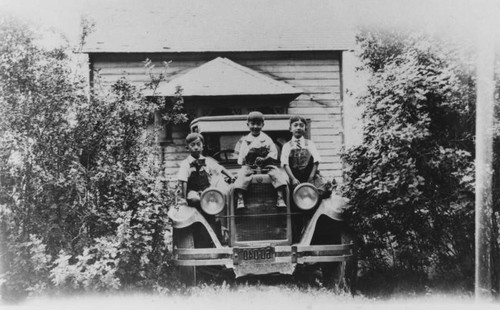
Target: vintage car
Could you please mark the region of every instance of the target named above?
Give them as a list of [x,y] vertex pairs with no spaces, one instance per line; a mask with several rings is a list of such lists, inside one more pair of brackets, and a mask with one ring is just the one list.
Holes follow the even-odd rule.
[[[276,273],[293,274],[304,272],[320,274],[321,281],[326,286],[335,286],[348,289],[354,284],[356,269],[355,248],[354,239],[343,217],[343,210],[346,205],[345,198],[335,195],[321,200],[313,184],[305,183],[301,184],[292,191],[287,187],[287,208],[276,208],[276,191],[271,184],[270,177],[263,171],[256,170],[250,187],[244,197],[246,209],[236,209],[236,199],[232,188],[208,188],[202,193],[200,206],[194,207],[183,204],[172,206],[168,212],[173,224],[174,264],[178,266],[182,280],[187,284],[196,284],[197,270],[201,271],[207,266],[219,266],[226,270],[232,270],[235,277]],[[242,136],[248,133],[245,116],[212,116],[195,119],[191,124],[191,131],[201,133],[205,140],[204,155],[213,157],[228,169],[236,172],[238,168],[235,147]],[[280,151],[282,144],[290,139],[289,124],[290,115],[266,115],[264,130],[273,140]]]

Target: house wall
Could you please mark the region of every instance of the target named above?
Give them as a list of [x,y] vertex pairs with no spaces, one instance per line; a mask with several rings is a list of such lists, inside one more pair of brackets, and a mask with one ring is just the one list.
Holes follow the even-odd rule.
[[[217,57],[226,57],[235,62],[275,79],[289,84],[305,92],[289,104],[288,114],[298,114],[311,119],[311,138],[315,143],[322,157],[320,168],[324,175],[335,177],[340,182],[342,178],[342,166],[339,153],[343,144],[342,121],[342,53],[333,51],[309,51],[307,52],[266,52],[198,53],[117,54],[90,54],[91,66],[99,72],[99,79],[104,83],[111,83],[125,75],[131,82],[142,85],[149,80],[142,62],[147,58],[151,59],[155,65],[154,73],[166,72],[167,81]],[[175,176],[180,160],[187,156],[185,145],[183,140],[188,126],[174,127],[173,141],[170,145],[164,146],[167,176]],[[164,71],[163,61],[171,61],[168,68]]]

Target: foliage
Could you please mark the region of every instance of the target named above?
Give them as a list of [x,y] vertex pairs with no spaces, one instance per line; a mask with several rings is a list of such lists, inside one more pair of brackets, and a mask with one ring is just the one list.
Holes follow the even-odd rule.
[[18,243],[8,243],[7,253],[16,253],[12,258],[10,265],[11,269],[29,271],[22,273],[12,273],[5,284],[5,285],[9,285],[12,291],[25,291],[33,294],[37,294],[44,291],[48,286],[49,284],[47,280],[51,264],[52,257],[46,253],[46,246],[38,236],[31,234],[26,242]]
[[491,281],[492,285],[492,289],[496,292],[496,296],[500,295],[500,225],[500,204],[496,203],[496,202],[500,201],[500,105],[498,104],[500,101],[500,62],[497,54],[494,74],[495,86],[495,115],[493,133],[493,174],[492,179],[493,183],[492,200],[494,202],[492,205],[492,226],[491,239],[492,255],[491,259],[492,273]]
[[30,247],[26,248],[34,235],[46,245],[47,255],[57,254],[58,248],[70,245],[75,234],[75,226],[73,220],[77,213],[72,202],[77,198],[72,175],[72,163],[77,158],[72,151],[71,140],[71,129],[68,121],[71,107],[78,105],[85,98],[81,90],[82,81],[75,78],[71,71],[66,51],[62,48],[46,50],[37,45],[38,36],[28,29],[27,25],[18,24],[11,18],[1,17],[0,22],[0,100],[0,141],[1,159],[0,170],[1,184],[0,191],[2,248],[6,251],[2,265],[4,283],[2,287],[4,293],[14,296],[30,289],[30,279],[37,271],[36,259],[25,250],[18,251],[17,247],[22,245],[27,251]]
[[182,98],[179,94],[174,112],[147,99],[128,81],[120,79],[108,87],[98,81],[89,95],[86,82],[72,71],[73,63],[67,46],[47,50],[36,43],[39,36],[28,27],[11,18],[0,17],[0,143],[0,238],[2,253],[0,282],[3,298],[18,298],[55,287],[61,290],[74,289],[96,290],[117,289],[124,286],[151,287],[168,284],[169,276],[167,261],[170,229],[166,212],[175,193],[163,176],[163,169],[155,139],[158,130],[153,121],[153,114],[171,113],[170,118],[182,123]]
[[363,122],[363,144],[345,152],[343,157],[348,166],[345,193],[352,201],[351,217],[362,239],[361,255],[365,271],[388,270],[401,270],[403,274],[411,273],[428,277],[439,277],[451,273],[467,283],[471,283],[473,274],[474,232],[474,165],[474,124],[475,84],[472,73],[457,49],[445,48],[445,44],[437,39],[420,34],[378,30],[365,30],[358,33],[357,40],[361,48],[360,57],[363,63],[363,69],[371,74],[366,93],[359,98],[359,104],[364,107]]
[[[83,244],[90,244],[96,256],[93,260],[84,260],[83,265],[90,263],[98,266],[106,263],[107,255],[103,247],[94,247],[103,241],[102,236],[116,239],[113,244],[117,255],[112,271],[119,281],[97,273],[96,279],[103,279],[90,286],[82,285],[85,289],[117,288],[121,285],[151,286],[164,275],[158,271],[165,267],[166,244],[164,238],[164,232],[169,228],[166,214],[167,208],[173,196],[173,190],[168,188],[162,174],[162,166],[158,159],[158,150],[154,142],[155,128],[145,131],[150,121],[151,116],[157,108],[155,104],[145,100],[130,83],[121,78],[111,86],[111,91],[104,90],[104,94],[100,94],[97,89],[92,95],[93,100],[76,108],[77,122],[75,129],[75,138],[81,150],[78,180],[87,186],[82,193],[81,206],[86,212],[82,226],[88,232],[80,239]],[[52,275],[54,279],[58,277],[56,269]],[[53,282],[60,286],[66,282]]]
[[[182,87],[177,86],[174,98],[169,98],[162,96],[155,97],[155,102],[159,108],[158,112],[160,113],[165,125],[176,124],[181,124],[187,122],[188,118],[186,113],[184,113],[184,102],[182,96]],[[150,59],[146,59],[143,64],[150,79],[145,85],[145,87],[151,89],[153,97],[156,94],[160,83],[166,81],[167,71],[171,62],[162,61],[163,67],[161,72],[157,74],[155,72],[155,64]]]
[[71,285],[73,289],[82,288],[87,290],[92,289],[118,289],[120,286],[120,281],[116,274],[118,259],[117,243],[116,238],[107,238],[103,237],[96,239],[92,246],[84,247],[82,254],[78,255],[75,263],[71,263],[72,255],[61,252],[58,257],[54,262],[54,267],[51,271],[51,279],[56,286],[63,286]]

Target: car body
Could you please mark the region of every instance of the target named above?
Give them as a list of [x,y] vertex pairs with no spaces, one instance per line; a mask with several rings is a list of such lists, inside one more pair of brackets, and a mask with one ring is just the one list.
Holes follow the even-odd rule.
[[[346,200],[336,194],[320,200],[317,191],[312,184],[305,183],[298,186],[292,191],[290,187],[286,189],[286,208],[276,208],[276,191],[271,184],[270,177],[264,172],[257,170],[253,176],[251,185],[245,195],[245,209],[236,209],[236,199],[233,187],[207,189],[202,193],[201,206],[193,207],[185,204],[172,206],[169,212],[173,225],[174,247],[174,262],[180,269],[185,282],[192,283],[196,281],[196,268],[207,266],[219,266],[234,271],[235,277],[273,273],[294,274],[302,267],[318,267],[326,277],[328,274],[336,285],[350,286],[354,283],[352,277],[347,275],[355,272],[355,248],[354,239],[343,217],[343,211],[346,206]],[[216,159],[229,170],[236,171],[239,167],[236,162],[237,153],[232,146],[237,145],[240,138],[248,133],[245,116],[215,116],[198,118],[191,123],[191,131],[201,133],[205,139],[205,156],[210,156]],[[289,124],[290,115],[265,115],[265,125],[263,131],[271,137],[280,151],[283,143],[290,139]]]

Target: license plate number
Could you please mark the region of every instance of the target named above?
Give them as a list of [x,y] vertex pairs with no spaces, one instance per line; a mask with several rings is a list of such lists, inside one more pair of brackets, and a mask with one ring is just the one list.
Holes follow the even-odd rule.
[[261,262],[270,262],[275,261],[275,252],[273,247],[266,247],[262,248],[243,248],[235,249],[238,256],[238,261],[243,262],[241,263],[248,262],[258,263]]

